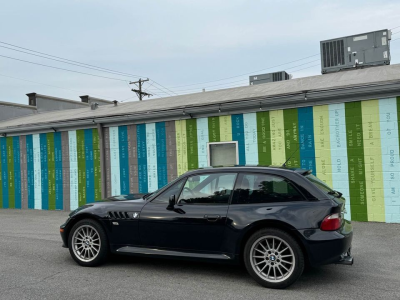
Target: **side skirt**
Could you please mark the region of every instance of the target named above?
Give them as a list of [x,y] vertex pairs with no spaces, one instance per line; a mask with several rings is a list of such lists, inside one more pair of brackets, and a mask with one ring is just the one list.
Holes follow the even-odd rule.
[[133,254],[150,255],[165,256],[176,257],[199,258],[207,259],[228,260],[232,260],[234,259],[224,254],[215,254],[195,253],[191,252],[173,251],[159,249],[135,247],[126,246],[120,248],[116,250],[117,253],[126,254]]

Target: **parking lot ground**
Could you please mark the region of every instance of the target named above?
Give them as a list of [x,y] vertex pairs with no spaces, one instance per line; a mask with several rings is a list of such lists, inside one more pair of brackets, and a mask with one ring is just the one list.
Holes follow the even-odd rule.
[[67,212],[0,210],[0,299],[151,299],[304,299],[400,299],[400,224],[362,223],[354,223],[353,251],[355,262],[354,266],[331,265],[312,269],[305,272],[298,282],[286,290],[271,290],[263,288],[250,278],[243,267],[238,266],[146,258],[122,257],[113,257],[105,266],[94,268],[84,268],[77,265],[71,258],[67,249],[62,248],[58,227],[67,217]]

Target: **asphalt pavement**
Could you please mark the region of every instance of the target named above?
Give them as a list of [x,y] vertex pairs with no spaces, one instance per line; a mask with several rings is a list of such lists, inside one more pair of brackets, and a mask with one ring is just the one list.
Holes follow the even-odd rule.
[[62,248],[58,227],[67,217],[67,212],[39,211],[0,210],[0,299],[127,299],[248,299],[400,299],[400,224],[364,223],[354,222],[353,254],[355,258],[354,266],[331,265],[311,269],[304,273],[298,282],[285,290],[272,290],[263,288],[250,278],[243,267],[237,266],[145,258],[123,257],[114,257],[105,265],[95,268],[86,268],[78,266],[71,258],[67,249]]

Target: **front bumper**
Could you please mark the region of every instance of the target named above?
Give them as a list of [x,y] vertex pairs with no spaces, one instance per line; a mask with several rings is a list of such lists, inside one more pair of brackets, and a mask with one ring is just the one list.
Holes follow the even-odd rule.
[[60,233],[62,241],[63,242],[62,247],[67,248],[68,248],[68,240],[67,227],[66,229],[67,225],[67,224],[69,220],[69,217],[68,219],[65,223],[60,226]]
[[337,231],[323,231],[319,229],[301,230],[299,232],[302,237],[303,244],[307,251],[310,264],[315,266],[334,263],[345,264],[353,264],[353,258],[351,255],[351,249],[353,233],[353,229],[351,223],[345,220],[343,226]]

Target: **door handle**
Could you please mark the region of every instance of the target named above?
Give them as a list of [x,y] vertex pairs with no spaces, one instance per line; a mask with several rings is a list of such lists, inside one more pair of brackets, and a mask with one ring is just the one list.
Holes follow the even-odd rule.
[[219,218],[220,220],[220,215],[204,215],[204,219],[205,217],[208,221],[212,222],[216,222]]

